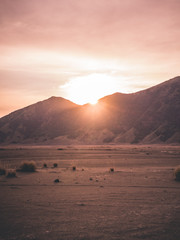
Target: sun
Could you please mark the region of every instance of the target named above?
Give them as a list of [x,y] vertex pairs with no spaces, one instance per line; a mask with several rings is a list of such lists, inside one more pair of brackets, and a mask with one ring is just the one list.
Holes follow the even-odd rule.
[[92,105],[94,105],[98,103],[98,100],[94,99],[96,100],[91,100],[89,103]]
[[115,79],[111,76],[109,76],[105,74],[99,74],[95,73],[97,74],[90,74],[86,76],[82,76],[73,78],[67,83],[63,86],[60,88],[63,88],[66,93],[68,99],[78,104],[82,105],[88,103],[93,104],[93,105],[97,103],[99,99],[105,96],[113,93],[117,91],[117,88]]

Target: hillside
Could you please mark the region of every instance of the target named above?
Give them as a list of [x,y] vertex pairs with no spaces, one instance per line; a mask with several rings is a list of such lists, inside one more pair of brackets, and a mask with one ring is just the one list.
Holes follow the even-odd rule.
[[0,143],[5,144],[15,143],[26,144],[81,144],[134,143],[180,143],[180,77],[176,77],[161,84],[139,92],[131,94],[116,93],[105,97],[99,100],[98,104],[94,106],[88,104],[81,106],[59,97],[52,97],[46,100],[16,111],[0,119]]

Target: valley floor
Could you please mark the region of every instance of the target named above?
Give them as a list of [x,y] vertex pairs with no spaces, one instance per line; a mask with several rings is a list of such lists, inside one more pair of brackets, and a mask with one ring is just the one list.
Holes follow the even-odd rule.
[[[158,145],[144,146],[125,145],[123,146],[54,146],[30,147],[24,146],[14,147],[10,146],[0,148],[0,166],[9,169],[17,169],[22,162],[32,160],[37,163],[37,171],[34,173],[16,173],[17,177],[13,178],[8,178],[5,176],[0,176],[0,240],[112,240],[136,240],[140,239],[155,240],[173,240],[180,239],[180,182],[174,181],[174,170],[180,163],[180,147],[176,146],[162,146]],[[58,167],[54,168],[53,163],[57,163]],[[47,168],[42,167],[45,162],[47,164]],[[56,179],[60,179],[58,183],[53,182]],[[71,167],[76,166],[75,172]],[[110,170],[112,167],[114,171]]]

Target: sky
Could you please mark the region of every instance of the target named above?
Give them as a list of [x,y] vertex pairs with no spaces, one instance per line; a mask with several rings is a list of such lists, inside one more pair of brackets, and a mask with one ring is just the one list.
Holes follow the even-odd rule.
[[174,0],[69,0],[0,0],[0,117],[18,109],[53,96],[60,96],[80,104],[88,102],[95,103],[97,99],[109,94],[116,92],[128,93],[135,92],[145,89],[174,77],[180,75],[179,63],[180,59],[180,0]]

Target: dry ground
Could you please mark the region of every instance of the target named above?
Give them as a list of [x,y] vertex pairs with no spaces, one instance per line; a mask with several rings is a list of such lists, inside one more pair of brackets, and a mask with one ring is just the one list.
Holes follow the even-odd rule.
[[[33,173],[23,173],[17,172],[17,178],[7,178],[4,176],[0,176],[0,240],[97,240],[134,240],[138,239],[157,240],[176,240],[180,239],[180,182],[175,182],[173,174],[175,166],[180,165],[180,147],[174,146],[97,146],[19,147],[15,147],[10,146],[0,148],[0,164],[6,168],[16,169],[22,161],[29,160],[34,160],[37,165],[37,172]],[[53,169],[53,163],[58,163],[58,167]],[[53,183],[57,177],[61,181],[58,183]],[[43,163],[47,163],[48,168],[43,168]],[[72,166],[76,166],[76,171],[72,171]],[[109,171],[110,168],[114,168],[114,172]]]

